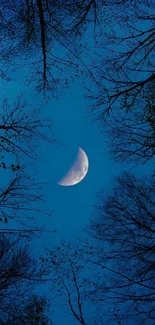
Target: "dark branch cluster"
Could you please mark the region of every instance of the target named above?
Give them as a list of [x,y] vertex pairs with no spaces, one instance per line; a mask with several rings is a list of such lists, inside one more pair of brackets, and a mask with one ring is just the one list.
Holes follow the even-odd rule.
[[37,269],[37,265],[34,257],[32,257],[28,244],[27,244],[17,236],[12,237],[12,235],[0,234],[0,325],[30,325],[34,324],[41,325],[49,325],[49,319],[46,314],[48,308],[48,304],[47,300],[43,297],[38,296],[33,293],[36,283],[39,283],[40,281],[39,273]]

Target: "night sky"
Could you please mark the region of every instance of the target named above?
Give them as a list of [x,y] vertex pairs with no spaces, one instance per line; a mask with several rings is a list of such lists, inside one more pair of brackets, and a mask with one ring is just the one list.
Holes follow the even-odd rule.
[[[113,162],[108,152],[107,137],[101,134],[95,123],[92,123],[87,106],[90,103],[82,98],[82,88],[76,84],[68,90],[68,94],[63,94],[59,100],[50,99],[48,103],[43,103],[41,95],[34,96],[34,92],[32,88],[20,87],[21,81],[7,84],[7,89],[3,83],[4,93],[9,91],[9,95],[15,97],[18,92],[24,93],[24,98],[32,105],[40,105],[39,96],[42,102],[41,107],[44,115],[51,116],[53,123],[52,136],[61,142],[53,145],[47,143],[39,145],[39,160],[36,161],[34,169],[37,170],[37,181],[46,181],[47,183],[44,187],[44,202],[42,202],[42,208],[54,210],[51,217],[43,216],[37,218],[37,226],[42,226],[47,230],[57,231],[53,233],[42,233],[39,239],[33,239],[31,246],[37,257],[44,253],[44,249],[48,247],[49,249],[60,243],[63,239],[76,243],[76,239],[80,240],[88,237],[84,229],[90,222],[92,213],[93,205],[98,202],[98,192],[102,189],[105,195],[111,192],[115,182],[115,177],[122,173],[124,170],[128,170],[138,175],[149,174],[152,168],[152,163],[148,163],[147,166],[142,166],[138,167],[133,164],[127,164]],[[89,169],[87,175],[81,182],[74,186],[63,187],[57,184],[60,179],[68,170],[72,165],[78,151],[79,145],[86,153],[89,160]],[[58,301],[55,311],[57,319],[56,325],[69,325],[77,323],[70,313],[66,314],[65,308],[65,322],[63,316],[63,310]],[[36,288],[39,294],[45,293],[48,298],[51,298],[49,287],[41,287]],[[85,309],[85,314],[88,321],[91,321],[92,316],[88,305]],[[6,175],[2,170],[1,175],[1,179],[5,185]],[[21,78],[19,74],[18,80]]]
[[[138,166],[133,163],[114,162],[109,154],[108,141],[107,135],[100,131],[104,126],[99,126],[93,120],[90,108],[90,101],[84,97],[84,87],[78,78],[71,82],[68,89],[63,91],[58,98],[54,98],[48,93],[49,98],[46,102],[42,94],[36,92],[32,84],[28,85],[26,79],[29,72],[29,68],[24,66],[10,73],[11,81],[1,81],[2,97],[8,96],[11,100],[16,98],[21,93],[30,106],[40,108],[40,115],[50,117],[52,121],[52,127],[50,136],[56,139],[58,142],[53,144],[41,142],[37,149],[39,155],[32,169],[30,161],[26,166],[32,173],[35,170],[38,182],[45,181],[44,192],[44,200],[42,203],[42,208],[53,210],[52,216],[48,217],[39,216],[37,219],[37,225],[42,226],[47,230],[56,231],[49,233],[43,232],[39,237],[32,240],[33,250],[37,256],[43,254],[45,247],[52,248],[62,240],[75,241],[77,238],[81,240],[87,236],[83,229],[89,224],[91,218],[93,206],[98,202],[98,193],[101,189],[104,193],[105,197],[111,192],[115,182],[115,177],[121,174],[126,170],[130,171],[138,176],[151,174],[152,168],[152,161],[142,166]],[[87,155],[89,162],[89,167],[87,175],[81,182],[74,186],[59,186],[58,182],[67,172],[71,167],[78,151],[78,147],[81,147]],[[56,320],[56,325],[70,325],[74,324],[74,320],[70,318],[69,314],[63,322],[62,314],[57,322]],[[7,172],[0,170],[1,184],[5,184],[8,176]],[[93,42],[91,37],[88,46],[90,50],[89,56],[84,58],[86,65],[91,57],[91,48],[93,48]],[[21,64],[22,58],[15,60],[15,64]],[[91,320],[89,313],[89,309],[87,309],[88,314],[87,317]],[[39,287],[38,292],[42,292],[42,287]],[[47,287],[45,292],[50,296]],[[61,310],[58,306],[58,313],[61,314]],[[67,76],[75,72],[69,71]],[[58,47],[57,54],[61,53]]]
[[[37,162],[38,177],[37,181],[47,181],[47,186],[45,186],[45,194],[47,207],[54,209],[53,219],[47,221],[46,225],[48,229],[53,228],[57,230],[58,234],[48,239],[53,242],[57,237],[61,238],[65,236],[67,238],[81,234],[81,227],[88,223],[92,207],[92,203],[95,203],[97,193],[102,187],[105,192],[112,186],[114,176],[119,173],[121,166],[113,163],[108,154],[108,149],[106,143],[106,137],[101,135],[95,124],[88,117],[87,101],[82,98],[82,89],[77,85],[70,89],[68,94],[64,94],[59,100],[52,99],[47,103],[42,102],[41,106],[44,114],[51,116],[53,124],[53,135],[60,143],[52,145],[47,143],[41,144],[39,148],[40,158]],[[73,163],[78,151],[79,145],[86,153],[89,160],[89,169],[85,178],[77,185],[69,187],[62,187],[57,184],[61,177],[66,173]],[[33,105],[39,105],[39,95],[34,97],[33,89],[24,87],[24,98]],[[7,85],[7,92],[9,87],[10,91],[9,94],[14,96],[15,92],[23,92],[23,89],[17,88],[18,83]],[[29,93],[28,99],[25,93]],[[45,222],[45,220],[41,220],[41,224]]]
[[[56,242],[64,237],[70,239],[76,236],[83,236],[82,229],[89,222],[91,215],[92,205],[96,203],[97,197],[97,193],[102,189],[105,193],[105,197],[112,189],[115,181],[115,177],[125,170],[129,170],[139,175],[150,174],[152,167],[152,162],[148,162],[145,166],[137,166],[132,163],[115,163],[109,155],[107,135],[101,134],[100,129],[93,120],[89,107],[90,102],[83,98],[83,89],[76,80],[71,88],[58,99],[51,99],[47,102],[43,99],[42,95],[36,93],[31,85],[27,87],[25,80],[21,75],[20,71],[16,71],[12,76],[13,81],[8,83],[2,82],[3,91],[3,95],[8,94],[10,99],[15,99],[17,95],[23,94],[23,97],[32,108],[37,107],[41,108],[41,115],[51,117],[52,125],[51,136],[59,142],[55,144],[41,143],[38,149],[39,157],[35,163],[35,170],[37,170],[37,181],[43,181],[47,182],[44,189],[45,201],[45,205],[47,209],[53,209],[54,211],[52,219],[40,220],[40,225],[46,226],[49,229],[53,229],[57,231],[57,235],[48,238],[48,244]],[[62,177],[71,167],[77,154],[79,145],[86,153],[89,161],[89,169],[85,178],[79,183],[74,186],[68,187],[62,187],[57,184]],[[6,174],[2,173],[2,178],[6,179]]]
[[[82,98],[82,90],[79,85],[75,85],[69,90],[68,94],[64,94],[59,100],[52,99],[47,103],[42,102],[42,108],[43,114],[52,117],[53,125],[53,135],[60,143],[52,145],[47,143],[39,145],[39,159],[35,164],[35,170],[37,168],[37,182],[42,181],[48,182],[44,187],[44,201],[41,208],[49,209],[53,209],[54,211],[51,217],[43,216],[37,218],[37,226],[42,226],[47,230],[53,230],[57,233],[45,233],[41,234],[40,239],[33,239],[32,244],[33,250],[38,258],[43,252],[46,247],[51,248],[64,239],[73,241],[77,238],[83,239],[87,236],[83,229],[90,221],[92,210],[92,205],[96,203],[97,197],[97,193],[102,188],[105,194],[112,189],[114,178],[122,169],[122,165],[112,162],[108,154],[108,149],[105,136],[101,136],[99,131],[95,124],[91,122],[91,115],[89,120],[87,107],[88,102]],[[78,151],[79,145],[86,153],[89,160],[89,169],[87,175],[81,182],[74,186],[63,187],[57,184],[60,179],[68,170],[72,165]],[[34,97],[33,89],[24,87],[24,88],[19,87],[21,82],[10,82],[6,89],[7,93],[9,88],[9,95],[15,97],[15,93],[21,92],[24,93],[24,98],[33,105],[39,105],[39,95]],[[67,325],[69,321],[77,323],[70,314],[67,316],[64,323],[63,315],[57,306],[58,319],[55,324],[61,325],[62,323]],[[37,292],[42,293],[42,289],[50,298],[50,293],[48,288],[43,289],[41,285],[41,290],[38,288]],[[5,185],[6,175],[2,170],[1,174],[1,178]],[[92,319],[88,309],[87,319]],[[5,87],[3,84],[5,94]]]

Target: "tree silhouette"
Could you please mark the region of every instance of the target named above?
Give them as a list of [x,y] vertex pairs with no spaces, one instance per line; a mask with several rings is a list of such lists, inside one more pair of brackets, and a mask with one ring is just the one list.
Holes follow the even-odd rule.
[[18,96],[16,100],[12,104],[5,98],[2,103],[0,118],[0,152],[5,153],[3,152],[7,152],[13,154],[16,158],[24,155],[30,158],[35,158],[37,153],[35,149],[37,142],[40,146],[40,141],[44,140],[49,142],[53,144],[56,140],[51,138],[47,136],[45,130],[50,129],[52,124],[50,119],[39,118],[39,110],[29,108],[25,101],[22,98],[22,96]]
[[5,325],[9,325],[13,324],[20,325],[48,325],[52,324],[52,321],[47,315],[49,305],[45,297],[35,296],[37,295],[33,295],[30,297],[25,302],[24,300],[24,305],[21,306],[19,310],[16,310],[16,313],[9,316],[8,320],[3,324]]
[[12,105],[6,98],[3,102],[0,119],[0,150],[1,154],[0,161],[1,172],[4,172],[3,178],[7,180],[1,183],[0,192],[0,223],[2,232],[19,233],[19,232],[24,235],[33,235],[39,228],[35,223],[36,214],[38,215],[51,215],[51,211],[45,211],[45,209],[41,209],[42,197],[42,188],[45,184],[45,182],[37,182],[35,179],[35,174],[33,171],[33,178],[30,172],[26,171],[26,167],[29,167],[29,163],[35,162],[38,157],[37,150],[42,140],[52,144],[56,141],[49,136],[48,135],[47,129],[51,130],[51,121],[42,117],[39,120],[39,110],[30,110],[20,96]]
[[[23,2],[21,0],[17,2],[7,1],[1,1],[1,35],[3,46],[2,58],[5,63],[8,59],[20,54],[28,56],[31,60],[30,65],[34,68],[34,72],[30,79],[33,81],[37,81],[39,90],[47,89],[54,91],[58,84],[60,84],[62,77],[62,71],[68,67],[77,67],[77,64],[74,63],[72,59],[76,57],[79,46],[75,49],[74,35],[77,34],[76,30],[86,17],[93,4],[94,1],[86,1],[88,3],[67,1],[67,3],[61,0],[57,1],[41,0]],[[60,48],[63,52],[63,55],[58,55],[56,49]],[[33,56],[35,52],[39,52],[34,61]],[[61,74],[61,78],[58,78],[58,73]],[[65,77],[65,85],[67,81]]]
[[[154,247],[155,233],[154,220],[155,204],[154,200],[155,192],[155,186],[153,178],[146,182],[137,178],[131,174],[125,173],[124,175],[117,178],[117,184],[112,195],[95,207],[94,214],[94,218],[88,230],[91,235],[100,243],[98,253],[97,259],[93,261],[96,265],[100,265],[101,269],[112,277],[111,282],[107,283],[107,289],[110,294],[105,295],[105,284],[101,285],[96,284],[96,289],[92,294],[92,299],[103,301],[110,299],[115,304],[121,304],[122,308],[120,319],[133,320],[136,318],[139,323],[147,324],[148,320],[152,325],[154,322],[154,303],[153,305],[155,291],[154,270],[154,259],[155,251]],[[88,259],[91,260],[91,255]]]
[[38,264],[33,256],[27,243],[17,236],[13,237],[9,235],[0,234],[0,323],[5,325],[18,324],[35,324],[45,325],[50,324],[46,321],[45,323],[46,318],[44,312],[47,306],[45,298],[32,295],[34,288],[35,290],[36,283],[40,283],[41,281]]
[[[41,269],[41,273],[48,282],[49,280],[49,286],[53,299],[53,304],[59,304],[68,308],[62,309],[64,316],[68,313],[68,309],[72,318],[79,324],[84,324],[82,325],[90,324],[90,321],[87,314],[88,302],[87,296],[92,286],[91,279],[91,273],[88,274],[89,265],[81,258],[80,253],[82,250],[80,246],[77,249],[74,244],[63,241],[61,243],[52,249],[46,249],[46,254],[43,256],[41,256],[42,264]],[[94,312],[95,306],[91,305],[91,318],[93,319],[91,323],[95,325],[95,320],[98,319],[98,324],[102,324],[99,320],[97,316],[94,317],[95,311]]]
[[110,6],[110,11],[108,7],[107,15],[104,18],[104,22],[108,23],[108,29],[105,28],[102,33],[102,38],[98,39],[98,46],[101,52],[94,54],[91,65],[92,75],[95,81],[93,88],[89,86],[88,93],[88,98],[95,101],[93,102],[92,107],[96,119],[100,121],[106,117],[113,108],[116,111],[120,107],[126,111],[133,111],[138,106],[140,110],[142,109],[143,89],[151,82],[155,80],[153,55],[155,43],[155,30],[153,22],[154,18],[153,14],[154,2],[145,0],[141,5],[141,2],[129,1],[123,1],[118,5]]
[[42,201],[42,188],[45,183],[38,183],[30,177],[25,175],[22,170],[21,172],[16,172],[16,174],[7,184],[0,188],[0,221],[1,225],[0,232],[20,233],[24,235],[30,235],[42,229],[36,225],[36,214],[41,216],[46,215],[46,216],[51,215],[51,211],[47,211],[41,208]]
[[[2,60],[6,65],[9,59],[16,56],[23,58],[30,59],[29,64],[33,71],[29,80],[31,82],[37,82],[37,90],[50,90],[54,92],[61,83],[63,78],[63,71],[70,67],[74,68],[73,75],[78,72],[81,64],[83,65],[82,69],[86,67],[81,60],[80,53],[85,50],[83,44],[85,33],[91,24],[93,27],[93,36],[96,37],[105,22],[103,18],[107,10],[111,11],[112,6],[125,5],[127,1],[113,1],[97,0],[75,1],[69,0],[65,2],[61,0],[55,1],[46,0],[26,1],[19,0],[18,2],[7,1],[3,0],[0,5],[1,17],[1,38],[3,49],[1,54]],[[64,77],[63,87],[68,86],[69,78]],[[35,54],[35,60],[33,58]]]
[[119,113],[111,114],[109,119],[105,125],[106,132],[110,135],[109,145],[112,156],[117,160],[131,161],[135,161],[139,163],[144,163],[154,157],[155,153],[155,93],[154,91],[155,81],[147,85],[149,86],[145,89],[144,97],[145,105],[143,109],[134,109],[134,111],[127,113],[120,110]]

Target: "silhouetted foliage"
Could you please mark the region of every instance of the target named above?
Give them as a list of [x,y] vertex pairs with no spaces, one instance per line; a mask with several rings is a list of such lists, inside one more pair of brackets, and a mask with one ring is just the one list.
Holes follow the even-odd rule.
[[113,157],[117,160],[131,161],[135,161],[139,164],[144,163],[154,157],[155,153],[155,81],[151,82],[153,83],[148,84],[144,93],[143,98],[144,103],[145,101],[145,106],[142,108],[139,107],[131,112],[127,113],[120,110],[117,114],[112,113],[105,125],[106,132],[110,135],[109,140],[109,146]]
[[42,200],[43,202],[42,195],[42,188],[44,184],[40,182],[40,183],[35,182],[31,177],[27,176],[21,171],[16,172],[15,176],[2,187],[0,187],[0,221],[1,225],[0,232],[20,233],[24,235],[32,234],[37,231],[41,230],[41,228],[37,226],[36,221],[36,215],[39,216],[46,215],[46,216],[51,214],[51,212],[41,208]]
[[154,269],[155,265],[155,203],[154,199],[155,195],[155,182],[151,179],[147,182],[136,178],[135,176],[125,173],[124,175],[117,178],[117,184],[112,195],[95,207],[94,212],[94,218],[88,230],[89,234],[99,242],[101,250],[99,248],[97,259],[94,263],[101,266],[104,272],[108,272],[111,279],[107,285],[108,294],[105,296],[105,284],[101,285],[96,284],[96,289],[92,295],[92,299],[107,302],[110,298],[113,303],[121,304],[122,308],[120,318],[131,321],[135,319],[139,323],[148,324],[149,321],[152,325],[155,319],[154,317],[155,281]]
[[[2,57],[5,63],[8,59],[20,54],[24,54],[31,59],[30,65],[34,70],[33,76],[29,77],[32,82],[37,81],[39,91],[45,89],[55,91],[58,84],[60,85],[62,77],[62,71],[70,66],[78,68],[78,64],[73,62],[73,58],[78,57],[77,54],[80,49],[79,44],[75,44],[74,39],[78,37],[79,31],[79,26],[83,24],[88,18],[89,11],[93,11],[95,16],[95,1],[84,1],[75,2],[69,1],[65,2],[61,0],[57,1],[42,0],[30,1],[7,1],[1,1],[0,9],[1,11],[1,36],[3,48]],[[33,55],[37,53],[38,53],[34,62]],[[65,78],[64,87],[67,82],[68,84],[68,79]],[[61,78],[57,76],[61,73]]]
[[120,1],[121,5],[115,5],[108,8],[106,14],[103,19],[105,24],[107,21],[107,28],[102,29],[102,37],[98,38],[97,43],[99,50],[99,52],[94,53],[91,66],[92,74],[95,81],[93,88],[89,86],[88,93],[88,97],[94,101],[92,108],[97,120],[105,119],[112,109],[116,111],[119,106],[127,112],[132,111],[138,106],[141,110],[143,103],[143,92],[146,85],[155,80],[153,55],[155,43],[154,10],[154,1]]
[[[88,304],[88,300],[87,296],[92,287],[91,279],[90,266],[81,258],[82,246],[77,247],[76,249],[75,245],[64,241],[61,242],[61,243],[52,249],[46,249],[46,253],[45,256],[41,256],[42,265],[41,269],[41,273],[45,278],[50,279],[48,287],[51,293],[53,304],[57,305],[58,302],[60,306],[67,306],[62,311],[65,317],[68,312],[74,320],[79,324],[87,325],[87,323],[96,325],[95,320],[98,320],[97,324],[102,324],[99,319],[95,314],[96,306],[90,303],[91,312],[91,316],[92,322],[90,323],[87,313]],[[59,319],[59,316],[56,318]]]
[[25,299],[25,300],[21,305],[19,309],[14,314],[10,315],[8,319],[4,324],[5,325],[52,325],[53,323],[52,321],[47,315],[49,304],[45,298],[40,296],[32,295],[29,299]]
[[31,235],[40,229],[35,223],[36,215],[51,215],[51,211],[47,211],[41,208],[41,203],[43,202],[42,189],[46,182],[37,182],[35,179],[35,172],[28,172],[30,161],[32,170],[32,162],[35,162],[39,158],[37,149],[41,145],[41,141],[45,141],[52,144],[57,141],[49,136],[47,130],[51,131],[51,123],[50,119],[39,118],[39,110],[32,109],[28,107],[21,97],[18,97],[16,101],[13,104],[6,99],[3,100],[1,109],[0,120],[0,166],[3,176],[0,188],[0,232],[20,233],[24,235]]
[[17,236],[4,235],[0,234],[0,324],[5,325],[17,324],[36,325],[45,325],[49,324],[45,315],[47,310],[48,304],[44,297],[39,297],[33,294],[36,284],[40,283],[41,280],[39,270],[39,266],[32,254],[28,245],[22,240]]
[[[86,32],[88,32],[90,26],[93,27],[91,35],[95,38],[101,35],[107,24],[106,15],[112,12],[112,9],[117,10],[118,7],[128,7],[128,1],[112,1],[98,0],[74,1],[70,0],[66,1],[52,1],[48,0],[22,1],[2,0],[0,5],[1,17],[1,22],[0,26],[1,30],[2,51],[1,55],[2,61],[7,65],[9,60],[17,56],[22,59],[26,58],[30,59],[28,65],[33,71],[29,80],[31,82],[37,82],[37,90],[51,90],[53,93],[61,83],[64,77],[63,87],[68,86],[69,79],[62,75],[67,68],[73,67],[78,72],[81,64],[83,65],[82,69],[86,67],[81,60],[80,53],[84,51],[85,45],[84,46]],[[32,59],[35,54],[35,60]],[[75,70],[72,74],[74,76]]]
[[39,118],[39,110],[29,108],[20,95],[14,103],[9,103],[8,99],[4,99],[2,103],[0,117],[0,152],[2,152],[4,157],[4,152],[13,154],[17,158],[23,156],[23,155],[33,159],[36,158],[37,153],[35,149],[36,145],[40,145],[40,141],[47,141],[51,143],[57,142],[56,140],[51,138],[46,135],[45,130],[50,129],[51,131],[52,124],[51,120],[47,119]]

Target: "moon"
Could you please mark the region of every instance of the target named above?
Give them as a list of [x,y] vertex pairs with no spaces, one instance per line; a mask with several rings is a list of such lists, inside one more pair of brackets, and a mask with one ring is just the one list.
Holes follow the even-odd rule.
[[77,184],[83,180],[86,175],[87,174],[89,165],[88,158],[85,152],[79,146],[78,151],[78,153],[74,162],[72,166],[67,173],[58,183],[58,185],[65,186],[71,186]]

